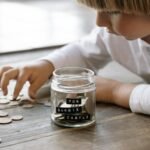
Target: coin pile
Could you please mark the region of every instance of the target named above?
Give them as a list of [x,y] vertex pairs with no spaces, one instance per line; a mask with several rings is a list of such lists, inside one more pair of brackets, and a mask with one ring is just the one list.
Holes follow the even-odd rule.
[[[15,100],[12,95],[12,91],[10,87],[9,91],[9,95],[8,96],[4,96],[1,89],[0,90],[0,125],[3,125],[12,123],[14,121],[18,121],[23,120],[24,117],[21,115],[17,115],[19,114],[11,116],[10,116],[8,112],[4,111],[5,109],[21,106],[22,108],[26,108],[27,109],[32,108],[34,107],[36,103],[41,104],[47,107],[50,107],[51,105],[49,98],[43,98],[34,100],[34,99],[29,98],[29,97],[26,93],[24,89],[23,93],[25,94],[20,94]],[[2,139],[0,137],[0,143],[2,143]]]
[[[19,105],[22,100],[24,100],[24,96],[23,95],[19,95],[15,100],[12,95],[6,96],[2,96],[1,94],[0,99],[0,110],[14,107]],[[29,102],[30,104],[30,101]]]
[[23,117],[24,116],[20,115],[9,116],[8,112],[2,111],[0,109],[0,124],[7,124],[12,122],[13,121],[18,121],[23,119]]
[[[0,124],[4,124],[2,125],[7,124],[9,124],[13,122],[14,121],[19,121],[23,119],[23,117],[24,116],[20,115],[9,116],[8,112],[2,111],[0,109]],[[2,139],[0,137],[0,143],[2,143]]]
[[48,98],[36,99],[32,99],[27,96],[26,96],[22,94],[20,94],[15,100],[12,95],[8,96],[4,96],[0,95],[0,110],[1,110],[14,107],[19,106],[23,107],[24,108],[32,108],[34,107],[36,103],[41,104],[47,107],[51,107],[51,103],[49,99]]

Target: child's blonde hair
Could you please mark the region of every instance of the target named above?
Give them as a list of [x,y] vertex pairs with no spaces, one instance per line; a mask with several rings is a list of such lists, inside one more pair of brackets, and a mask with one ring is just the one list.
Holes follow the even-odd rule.
[[133,14],[150,15],[150,0],[77,0],[77,1],[86,5],[90,7],[94,8],[99,11],[115,12],[119,12],[117,11],[124,13]]

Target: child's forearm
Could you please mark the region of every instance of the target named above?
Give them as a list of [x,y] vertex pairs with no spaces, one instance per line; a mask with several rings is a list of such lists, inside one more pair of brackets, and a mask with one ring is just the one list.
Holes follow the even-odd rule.
[[100,77],[96,77],[96,97],[97,101],[105,102],[107,103],[111,103],[127,108],[129,108],[129,101],[130,95],[133,89],[136,85],[135,84],[131,84],[121,83],[121,82],[109,79],[102,78]]
[[113,100],[114,104],[127,108],[129,108],[129,101],[132,90],[136,87],[134,86],[138,86],[135,84],[129,84],[125,83],[121,83],[114,89],[113,90]]

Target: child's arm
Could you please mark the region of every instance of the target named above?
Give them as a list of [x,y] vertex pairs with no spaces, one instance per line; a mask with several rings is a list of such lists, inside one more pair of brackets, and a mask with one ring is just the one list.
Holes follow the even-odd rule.
[[141,113],[147,114],[150,115],[150,85],[148,84],[143,84],[135,85],[137,84],[124,83],[117,81],[100,77],[96,77],[96,86],[97,88],[96,93],[96,97],[97,101],[109,103],[115,104],[126,108],[130,108],[132,112]]
[[130,95],[132,91],[136,85],[134,84],[130,84],[124,83],[117,81],[109,79],[107,79],[100,77],[96,77],[96,89],[97,87],[96,93],[96,97],[97,101],[103,101],[101,102],[111,103],[127,108],[129,108],[129,101]]
[[8,91],[7,87],[9,83],[9,81],[13,79],[16,80],[16,85],[14,91],[14,98],[16,98],[21,90],[26,81],[29,81],[30,85],[29,90],[29,95],[31,98],[35,98],[35,95],[37,91],[49,78],[51,76],[54,69],[54,68],[53,64],[45,60],[40,60],[38,61],[34,61],[36,62],[27,65],[18,67],[19,68],[14,68],[9,66],[5,66],[1,68],[0,69],[0,86],[3,91],[4,95],[7,95]]

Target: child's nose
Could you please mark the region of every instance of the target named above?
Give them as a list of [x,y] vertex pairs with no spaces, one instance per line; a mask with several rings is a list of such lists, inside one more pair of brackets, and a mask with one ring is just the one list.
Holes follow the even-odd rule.
[[99,12],[98,11],[97,16],[96,24],[101,27],[106,27],[110,26],[111,22],[110,24],[110,18],[108,14],[104,12]]

